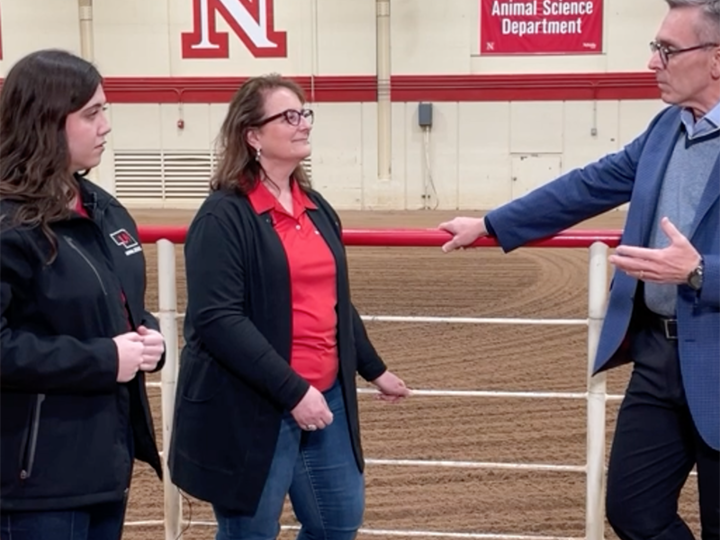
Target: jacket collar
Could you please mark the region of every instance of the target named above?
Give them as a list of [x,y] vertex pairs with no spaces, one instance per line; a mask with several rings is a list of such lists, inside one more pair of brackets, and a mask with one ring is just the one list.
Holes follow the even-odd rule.
[[82,206],[90,213],[100,210],[104,210],[115,201],[114,197],[82,175],[76,173],[74,176],[78,184],[80,191],[80,197],[82,202]]

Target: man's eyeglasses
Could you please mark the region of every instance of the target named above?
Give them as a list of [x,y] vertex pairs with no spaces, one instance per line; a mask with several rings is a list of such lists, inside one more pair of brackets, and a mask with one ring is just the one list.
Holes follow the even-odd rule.
[[709,42],[690,47],[679,49],[673,48],[653,40],[649,45],[652,53],[658,52],[663,65],[663,66],[667,66],[670,57],[681,53],[693,51],[711,47],[719,46],[719,44]]
[[293,109],[288,109],[279,113],[266,118],[257,123],[256,126],[260,127],[268,123],[277,119],[282,118],[289,124],[293,126],[299,126],[303,117],[312,125],[314,120],[314,112],[309,109],[303,109],[299,110]]

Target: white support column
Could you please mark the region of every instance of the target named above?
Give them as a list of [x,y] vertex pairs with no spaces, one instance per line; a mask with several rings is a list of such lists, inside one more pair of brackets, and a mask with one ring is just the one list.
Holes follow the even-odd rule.
[[[93,0],[78,0],[79,33],[80,41],[80,56],[89,62],[94,63],[94,38],[93,5]],[[90,170],[88,174],[88,178],[95,183],[102,185],[100,181],[100,175],[99,170],[97,167]]]
[[586,518],[586,540],[604,540],[605,444],[606,386],[606,375],[602,373],[595,376],[591,376],[604,317],[607,294],[607,261],[608,249],[607,245],[597,242],[590,247],[589,262],[588,313],[589,320],[588,335],[588,362],[587,381],[588,401],[587,405]]
[[172,484],[167,464],[173,422],[176,386],[178,369],[178,343],[176,277],[176,257],[174,244],[164,239],[157,242],[158,258],[158,280],[159,320],[162,333],[165,339],[166,347],[165,365],[161,371],[162,407],[162,425],[163,449],[165,540],[179,540],[182,511],[181,501],[178,488]]
[[90,62],[94,62],[94,44],[93,21],[93,0],[78,0],[79,16],[80,45],[82,58]]
[[391,36],[390,13],[391,7],[390,0],[376,0],[376,36],[377,58],[377,106],[378,180],[383,181],[391,181],[392,174],[391,170],[392,116],[390,89],[391,65]]

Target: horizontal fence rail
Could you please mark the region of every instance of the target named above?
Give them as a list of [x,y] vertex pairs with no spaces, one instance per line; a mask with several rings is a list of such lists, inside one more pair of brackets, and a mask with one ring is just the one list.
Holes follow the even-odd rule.
[[[348,246],[381,247],[440,247],[452,237],[447,232],[436,229],[417,229],[391,228],[389,229],[347,229],[343,231],[343,241]],[[564,231],[552,237],[530,243],[526,247],[585,248],[589,248],[593,243],[600,242],[609,247],[617,247],[622,231],[618,230],[607,230],[577,229],[579,230]],[[171,226],[147,225],[140,227],[140,238],[143,243],[154,243],[163,239],[178,244],[184,243],[188,227],[180,226]],[[500,247],[494,238],[486,237],[476,240],[470,247]]]
[[[361,534],[376,536],[428,537],[435,538],[445,538],[479,540],[584,540],[584,538],[578,537],[548,536],[526,535],[498,534],[447,532],[412,530],[389,530],[362,528],[357,531]],[[165,523],[161,520],[146,520],[134,522],[126,523],[126,526],[141,527],[151,527],[160,526]],[[191,523],[184,522],[182,526],[187,526],[212,527],[216,526],[216,522],[212,521],[194,521]],[[299,530],[300,526],[290,525],[282,525],[281,530]]]
[[[417,459],[390,459],[370,458],[365,461],[370,465],[380,466],[453,467],[457,468],[576,472],[586,474],[585,540],[600,540],[604,539],[604,519],[603,500],[605,465],[605,418],[607,401],[622,399],[622,395],[607,395],[605,373],[592,376],[592,367],[602,324],[607,293],[607,249],[619,245],[621,230],[572,230],[526,245],[537,248],[589,248],[588,317],[583,319],[553,319],[365,315],[362,320],[379,323],[454,324],[567,325],[587,327],[587,390],[583,392],[497,391],[485,390],[413,389],[414,396],[467,398],[580,399],[587,401],[587,428],[586,461],[585,465],[541,464]],[[166,540],[180,539],[185,526],[215,526],[214,522],[199,521],[189,524],[183,521],[179,490],[172,485],[165,461],[169,449],[178,365],[178,321],[184,316],[177,311],[176,245],[185,242],[187,227],[169,226],[141,226],[139,232],[142,243],[157,243],[159,320],[166,343],[166,364],[161,373],[161,382],[147,382],[148,387],[161,387],[162,412],[164,479],[164,520],[127,522],[127,526],[142,527],[164,526]],[[435,229],[348,229],[343,232],[343,240],[347,246],[398,247],[440,247],[451,238],[447,232]],[[508,540],[579,540],[578,538],[514,534],[466,533],[446,531],[394,530],[363,528],[359,532],[364,535]],[[499,247],[494,238],[482,238],[470,247]],[[375,394],[376,390],[369,388],[358,388],[359,394]],[[282,528],[294,530],[296,526],[289,525]]]
[[[587,400],[589,395],[587,392],[550,392],[528,391],[505,391],[461,390],[446,390],[418,389],[412,388],[412,396],[443,397],[462,397],[485,398],[494,398],[549,399],[572,400]],[[372,388],[361,388],[356,389],[358,394],[369,394],[376,395],[380,393]],[[606,401],[618,401],[623,399],[624,395],[620,394],[606,394]],[[150,381],[145,383],[147,387],[152,387],[159,388],[163,385],[159,382]]]

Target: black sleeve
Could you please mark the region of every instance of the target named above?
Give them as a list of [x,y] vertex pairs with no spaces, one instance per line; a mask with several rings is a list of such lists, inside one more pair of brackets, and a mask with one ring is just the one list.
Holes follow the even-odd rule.
[[[160,326],[158,321],[149,311],[145,310],[143,312],[143,317],[141,321],[141,325],[145,326],[146,328],[161,332]],[[166,357],[166,353],[167,349],[165,345],[165,347],[162,356],[155,369],[149,373],[154,373],[160,371],[163,367],[165,363]]]
[[[139,324],[147,328],[161,333],[161,330],[159,322],[155,316],[143,307],[142,317]],[[132,223],[133,233],[136,239],[140,237],[135,221],[127,210],[121,206],[126,214],[126,219]],[[155,373],[161,370],[165,364],[167,347],[165,345],[163,353],[155,369],[148,373]],[[143,289],[143,293],[142,298],[144,299],[146,296],[147,281],[146,276],[146,270],[144,270],[145,274],[142,275]]]
[[357,355],[358,367],[358,373],[367,381],[371,382],[384,373],[388,369],[372,344],[367,334],[365,326],[355,307],[352,307],[353,321],[353,329]]
[[36,393],[80,393],[93,394],[114,392],[117,387],[118,353],[113,338],[100,338],[82,341],[68,335],[46,336],[26,330],[28,321],[14,320],[12,315],[16,302],[23,302],[23,291],[33,290],[33,266],[30,261],[30,251],[21,234],[16,229],[0,232],[0,387],[5,391]]
[[239,235],[214,215],[208,214],[199,218],[190,229],[185,246],[185,254],[188,303],[187,317],[205,347],[216,360],[237,377],[269,396],[286,409],[291,410],[297,405],[309,388],[309,384],[290,367],[289,363],[280,356],[246,315],[244,301],[244,270],[242,260],[243,247]]

